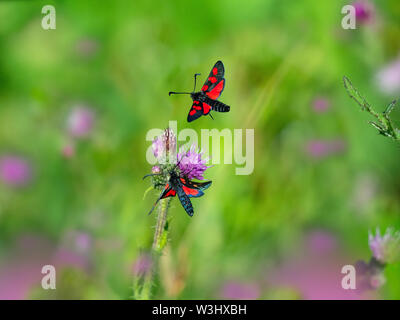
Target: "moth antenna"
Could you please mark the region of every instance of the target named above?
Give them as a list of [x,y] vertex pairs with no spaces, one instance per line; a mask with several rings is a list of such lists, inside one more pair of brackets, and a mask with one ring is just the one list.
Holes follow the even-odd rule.
[[142,179],[143,180],[148,177],[151,176],[161,175],[161,173],[157,173],[159,174],[149,174],[145,175]]
[[186,92],[169,92],[169,96],[173,94],[190,94],[192,93]]
[[196,82],[197,76],[202,75],[199,73],[195,73],[194,76],[194,85],[193,94],[195,92],[196,86]]

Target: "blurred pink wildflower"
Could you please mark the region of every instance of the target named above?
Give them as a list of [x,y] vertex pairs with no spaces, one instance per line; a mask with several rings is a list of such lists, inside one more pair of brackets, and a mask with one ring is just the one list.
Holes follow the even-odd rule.
[[320,113],[324,112],[328,110],[330,106],[330,103],[328,99],[323,97],[319,97],[315,98],[312,104],[313,106],[314,111]]
[[390,263],[394,263],[400,261],[400,231],[395,231],[391,228],[388,228],[383,236],[378,228],[376,231],[375,237],[370,231],[369,236],[369,245],[373,255],[373,257],[383,264]]
[[346,145],[344,141],[339,139],[335,140],[313,140],[309,141],[306,145],[306,151],[308,155],[316,159],[320,159],[334,154],[337,154],[344,151],[346,147]]
[[14,155],[7,155],[0,157],[0,178],[6,185],[18,187],[27,185],[31,179],[32,175],[32,169],[30,163],[25,159],[21,157]]
[[257,285],[252,283],[246,283],[235,281],[231,281],[224,284],[221,290],[220,295],[223,299],[227,299],[248,300],[253,300],[258,299],[260,295],[260,291]]
[[378,72],[376,77],[378,85],[382,92],[388,94],[388,95],[397,94],[400,92],[400,58],[390,63],[384,67]]
[[72,136],[77,138],[81,138],[89,136],[93,128],[95,119],[94,112],[89,108],[85,106],[76,106],[71,112],[68,117],[67,123],[68,131]]

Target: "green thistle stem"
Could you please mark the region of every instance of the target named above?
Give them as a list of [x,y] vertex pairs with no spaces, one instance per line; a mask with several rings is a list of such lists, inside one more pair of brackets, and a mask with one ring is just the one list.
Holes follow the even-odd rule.
[[168,231],[166,227],[167,217],[170,199],[169,197],[168,199],[164,199],[160,200],[159,206],[159,210],[157,220],[152,249],[154,253],[161,253],[161,252],[165,245],[167,240],[167,235]]
[[144,277],[143,282],[141,286],[138,285],[137,280],[134,284],[134,298],[138,300],[149,300],[151,297],[151,291],[156,273],[157,269],[158,271],[159,258],[167,242],[168,236],[168,228],[167,219],[169,206],[171,199],[169,198],[160,200],[158,207],[158,212],[157,219],[152,247],[152,256],[153,266],[151,270],[147,272]]

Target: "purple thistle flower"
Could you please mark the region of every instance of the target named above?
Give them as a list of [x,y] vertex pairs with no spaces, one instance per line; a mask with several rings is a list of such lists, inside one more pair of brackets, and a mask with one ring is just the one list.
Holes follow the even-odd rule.
[[72,136],[77,138],[84,137],[88,136],[92,130],[94,123],[95,118],[94,113],[90,108],[82,106],[78,106],[73,109],[68,117],[67,123],[68,131]]
[[177,147],[176,137],[173,131],[169,128],[167,128],[162,135],[159,136],[154,139],[152,145],[153,153],[154,155],[157,159],[159,163],[163,163],[166,161],[167,157],[171,155],[174,156],[176,153],[176,145]]
[[374,236],[370,231],[369,236],[369,246],[375,259],[384,264],[388,263],[392,263],[396,262],[400,260],[400,232],[398,231],[395,232],[392,228],[388,228],[383,236],[380,233],[379,229],[376,230],[376,235]]
[[192,145],[188,151],[184,151],[184,147],[181,147],[177,156],[178,160],[178,165],[182,175],[188,176],[188,179],[193,179],[193,178],[197,179],[202,180],[204,179],[203,175],[205,170],[210,167],[205,165],[210,158],[202,158],[203,152],[196,150],[196,146]]
[[30,165],[26,159],[13,155],[8,155],[0,158],[0,178],[4,183],[8,185],[17,187],[26,185],[31,179],[32,174],[32,170]]

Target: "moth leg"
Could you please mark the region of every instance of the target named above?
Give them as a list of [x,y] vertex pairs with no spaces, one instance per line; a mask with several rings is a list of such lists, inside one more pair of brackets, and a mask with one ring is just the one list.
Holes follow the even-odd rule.
[[159,197],[154,204],[151,209],[149,213],[147,214],[149,215],[151,214],[158,203],[171,189],[172,188],[166,188],[168,189],[164,189],[161,193]]

